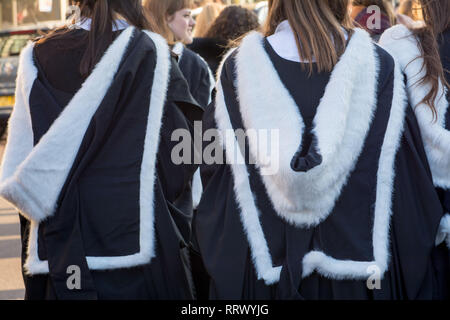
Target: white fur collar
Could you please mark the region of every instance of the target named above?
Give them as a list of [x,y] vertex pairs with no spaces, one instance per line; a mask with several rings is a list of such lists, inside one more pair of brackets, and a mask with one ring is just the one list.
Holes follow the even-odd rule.
[[173,47],[172,50],[173,53],[177,55],[179,60],[181,60],[183,54],[184,48],[184,44],[180,42],[176,42]]
[[[399,147],[404,125],[404,117],[406,106],[405,89],[400,69],[397,64],[395,70],[394,90],[389,122],[382,145],[377,174],[376,199],[374,213],[374,221],[372,235],[374,261],[338,260],[320,251],[312,251],[303,257],[303,277],[307,277],[315,271],[326,277],[333,279],[353,279],[366,280],[370,274],[370,268],[377,267],[383,277],[389,265],[389,229],[392,210],[392,200],[395,160],[396,154]],[[241,221],[248,240],[253,261],[258,278],[264,280],[266,284],[270,285],[279,281],[281,266],[274,266],[259,218],[260,213],[250,186],[249,175],[246,166],[240,163],[245,163],[242,154],[233,150],[240,150],[235,140],[226,138],[222,135],[220,139],[233,176],[235,197],[239,208]],[[233,129],[226,105],[220,76],[225,62],[234,52],[230,51],[225,57],[218,70],[219,79],[217,86],[215,117],[219,129],[223,132]],[[360,42],[361,47],[353,48],[357,53],[349,53],[350,57],[354,54],[361,56],[373,56],[373,44],[367,41],[369,36],[367,34],[359,40],[351,39]],[[271,99],[272,106],[283,105],[293,106],[283,90],[281,95],[277,91],[277,97],[282,97],[284,101],[275,100]],[[260,36],[252,35],[252,41],[256,41],[258,50],[260,50]],[[377,78],[377,74],[369,74],[370,77]],[[299,115],[292,115],[295,119],[300,120]],[[340,83],[334,83],[334,86],[340,87]],[[335,163],[336,169],[343,170]],[[252,82],[255,87],[261,84]],[[362,47],[369,51],[362,52]],[[264,74],[265,78],[271,74]],[[348,141],[354,140],[351,136]],[[357,77],[355,81],[361,81]],[[272,85],[277,84],[276,80]],[[290,119],[285,119],[291,123]],[[300,191],[296,191],[299,196]]]
[[[75,28],[82,29],[89,31],[90,31],[91,27],[92,19],[90,18],[83,18],[82,20],[75,23],[74,26]],[[123,30],[129,27],[129,25],[125,20],[121,19],[115,19],[113,23],[113,29],[114,33],[116,31]]]
[[[307,172],[294,172],[291,167],[291,160],[299,149],[304,129],[304,123],[295,102],[281,81],[263,46],[263,37],[258,33],[252,33],[244,39],[236,57],[237,69],[238,96],[241,106],[240,110],[245,128],[259,130],[279,130],[280,141],[278,150],[283,150],[277,159],[267,159],[258,152],[258,137],[253,135],[249,136],[250,151],[261,171],[264,184],[274,207],[279,215],[290,223],[300,226],[311,226],[316,225],[326,218],[331,211],[360,154],[375,111],[378,69],[375,48],[368,34],[360,29],[356,29],[347,49],[334,69],[315,116],[313,132],[317,139],[319,152],[323,159],[322,164]],[[274,165],[280,167],[276,174],[264,174],[267,168],[273,169]],[[260,75],[255,79],[254,74]],[[278,160],[278,164],[272,162]]]
[[417,40],[409,29],[402,25],[397,25],[385,31],[380,40],[380,44],[395,58],[401,67],[407,78],[407,88],[411,105],[414,110],[420,127],[425,149],[432,173],[435,186],[450,190],[450,133],[449,128],[445,128],[445,116],[449,107],[449,103],[446,98],[446,90],[442,84],[440,84],[440,93],[436,99],[435,104],[437,111],[437,121],[433,120],[432,112],[428,106],[420,102],[430,90],[430,85],[421,85],[417,83],[425,74],[426,70],[422,68],[424,61],[420,58],[421,54]]
[[[40,260],[38,254],[38,233],[39,223],[54,213],[57,199],[75,158],[85,133],[94,114],[110,86],[118,69],[132,36],[134,28],[130,26],[112,44],[83,85],[37,145],[33,149],[33,135],[29,110],[29,97],[32,85],[38,74],[33,62],[33,45],[29,45],[22,53],[18,80],[16,104],[9,123],[8,141],[2,165],[0,195],[17,207],[22,214],[31,221],[27,258],[24,269],[30,274],[49,273],[48,262]],[[169,49],[164,39],[159,35],[145,31],[155,44],[157,60],[151,94],[140,179],[140,251],[134,255],[107,257],[86,257],[90,269],[100,270],[130,267],[147,263],[155,256],[154,233],[154,182],[156,171],[156,156],[159,144],[162,119],[169,79],[170,63]]]
[[[295,35],[288,21],[289,20],[283,20],[277,27],[274,34],[266,38],[276,53],[281,57],[288,60],[296,62],[308,62],[302,60],[299,55],[298,50],[295,39]],[[346,39],[348,38],[348,33],[344,30]],[[312,62],[316,62],[314,58]]]

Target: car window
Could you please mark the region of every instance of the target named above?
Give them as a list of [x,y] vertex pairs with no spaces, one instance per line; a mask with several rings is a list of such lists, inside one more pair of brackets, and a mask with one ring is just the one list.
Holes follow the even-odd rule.
[[16,56],[20,55],[21,50],[25,47],[29,40],[34,39],[37,35],[35,34],[24,34],[20,35],[13,35],[0,37],[0,57],[3,58],[12,56]]

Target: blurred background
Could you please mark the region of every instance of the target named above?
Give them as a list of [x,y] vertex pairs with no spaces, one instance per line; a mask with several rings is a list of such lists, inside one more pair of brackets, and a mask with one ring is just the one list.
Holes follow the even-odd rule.
[[[51,29],[65,24],[71,21],[70,5],[74,4],[74,0],[0,0],[0,160],[4,150],[6,125],[14,104],[15,83],[19,54],[28,41]],[[197,23],[194,32],[194,42],[189,48],[201,55],[208,63],[213,71],[217,68],[218,60],[230,41],[251,30],[256,29],[263,24],[268,12],[268,1],[254,0],[194,0],[195,5],[192,9],[192,14]],[[20,247],[20,230],[18,213],[7,203],[0,198],[0,299],[23,299],[23,282],[21,274]],[[391,21],[386,26],[397,23],[401,23],[401,16],[410,18],[414,20],[421,20],[420,9],[414,0],[381,0],[388,3],[391,11]],[[364,4],[375,3],[368,0],[351,0],[353,8],[349,8],[355,21],[359,22],[358,17],[364,17]],[[229,8],[230,5],[238,5],[246,9]]]

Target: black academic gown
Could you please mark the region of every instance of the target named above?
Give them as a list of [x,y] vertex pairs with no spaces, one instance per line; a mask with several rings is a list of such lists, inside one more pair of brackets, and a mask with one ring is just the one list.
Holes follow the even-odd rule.
[[[205,108],[210,104],[212,97],[212,93],[215,83],[213,75],[206,62],[199,55],[187,48],[181,43],[176,43],[173,50],[178,56],[178,62],[180,69],[188,84],[190,92],[199,105]],[[208,295],[208,278],[196,245],[195,240],[191,247],[191,261],[194,284],[195,282],[197,300],[206,300]],[[192,190],[194,206],[196,208],[202,196],[203,189],[199,171],[197,171],[194,176],[192,183]],[[197,141],[202,141],[200,136]],[[201,145],[197,146],[201,150]]]
[[188,48],[200,55],[208,64],[213,74],[216,74],[221,61],[228,48],[228,42],[222,40],[214,38],[195,38],[192,44],[188,45]]
[[[444,70],[446,70],[445,75],[447,83],[450,83],[450,71],[449,73],[450,67],[450,30],[447,30],[438,37],[441,61],[443,66]],[[446,212],[450,212],[450,190],[446,189],[438,188],[438,191],[440,195],[441,200]],[[450,110],[447,110],[445,117],[445,128],[450,129]],[[450,101],[450,89],[447,93],[447,101]]]
[[[448,250],[450,246],[450,160],[450,110],[449,105],[450,97],[449,92],[439,91],[435,101],[435,115],[428,106],[422,103],[422,99],[428,94],[429,87],[421,82],[425,74],[424,62],[422,56],[419,41],[408,28],[402,25],[398,25],[387,30],[380,39],[380,44],[394,56],[401,68],[407,87],[409,100],[415,111],[424,144],[426,155],[430,164],[433,181],[440,199],[443,209],[446,214],[441,221],[436,242],[439,246],[434,255],[437,270],[449,270],[450,254]],[[442,65],[444,70],[448,70],[450,66],[450,31],[446,30],[437,37]],[[447,272],[446,280],[442,284],[442,288],[450,289],[450,277]],[[450,79],[449,72],[444,71],[447,83]],[[446,260],[446,263],[441,262]]]
[[[215,299],[437,299],[445,297],[442,269],[439,273],[433,258],[436,233],[443,211],[433,186],[416,119],[411,108],[405,104],[405,93],[401,74],[390,55],[372,43],[368,34],[359,30],[352,36],[345,54],[332,73],[314,73],[310,76],[299,64],[280,58],[261,35],[251,34],[244,39],[240,48],[227,57],[221,70],[216,101],[204,113],[204,129],[280,129],[280,163],[286,163],[271,180],[261,174],[266,165],[251,150],[252,140],[248,137],[237,146],[222,135],[217,138],[226,159],[229,149],[244,151],[245,166],[227,159],[227,164],[201,165],[202,177],[205,190],[194,221],[194,230],[206,268],[211,277],[210,298]],[[371,91],[374,107],[369,127],[352,138],[350,132],[362,123],[355,109],[345,118],[341,117],[346,93],[353,80],[358,86],[352,90],[362,90],[362,94],[352,99],[350,105],[359,108],[366,108]],[[350,130],[345,138],[348,143],[343,143],[330,154],[338,161],[327,160],[325,136],[332,140],[338,135],[341,121],[347,121]],[[350,157],[354,163],[343,171],[344,178],[337,175]],[[358,151],[355,147],[356,136],[366,139]],[[314,175],[327,162],[329,167]],[[381,282],[372,282],[371,274]],[[303,121],[303,131],[297,127]],[[284,142],[291,139],[294,145]],[[345,149],[345,155],[338,152]]]
[[[193,121],[201,118],[202,110],[193,99],[174,59],[170,57],[169,47],[161,37],[129,28],[115,35],[115,40],[87,80],[78,73],[79,66],[85,46],[86,31],[75,30],[56,40],[49,41],[35,48],[28,46],[21,58],[22,70],[19,74],[18,91],[21,106],[12,117],[8,139],[11,146],[6,149],[3,165],[1,193],[21,211],[24,276],[27,299],[193,299],[194,295],[187,252],[192,212],[192,203],[189,182],[196,169],[194,165],[175,165],[171,160],[171,151],[175,143],[170,140],[174,129],[193,130]],[[59,172],[51,156],[46,162],[32,154],[58,138],[68,136],[66,143],[70,146],[73,137],[63,130],[59,132],[54,128],[67,112],[83,107],[83,103],[70,105],[78,95],[86,102],[95,98],[96,87],[90,79],[95,76],[98,84],[108,78],[108,69],[113,69],[117,69],[87,124],[87,130],[81,129],[81,141],[71,149],[58,149],[61,145],[51,145],[44,151],[62,155],[72,151],[74,157],[66,163],[57,164],[67,168],[62,178],[57,176],[54,182],[62,180],[62,186],[57,190],[57,202],[51,210],[30,203],[26,196],[40,200],[47,197],[46,183],[52,183],[52,172]],[[33,144],[18,151],[12,144],[17,141],[27,116],[31,121],[30,133]],[[12,173],[19,177],[34,176],[34,169],[45,174],[38,176],[42,181],[30,179],[29,192],[16,192],[14,188],[19,182],[10,178]],[[81,273],[81,287],[74,290],[67,288],[68,266],[78,266]],[[16,168],[24,160],[31,164],[31,169],[26,172]],[[82,114],[77,118],[65,117],[68,124],[82,122]],[[37,239],[30,239],[33,230],[37,230]],[[31,257],[30,245],[37,250]],[[77,42],[80,47],[70,47]],[[52,130],[54,138],[48,138]],[[26,135],[22,140],[30,140]]]
[[214,77],[206,62],[197,54],[189,49],[184,47],[181,43],[177,43],[174,48],[174,52],[179,55],[179,66],[189,86],[191,94],[198,103],[205,108],[211,101],[211,93],[214,86]]

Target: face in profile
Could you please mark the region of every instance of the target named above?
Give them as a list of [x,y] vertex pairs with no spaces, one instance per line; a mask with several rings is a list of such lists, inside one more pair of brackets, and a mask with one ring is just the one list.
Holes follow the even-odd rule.
[[192,32],[195,25],[195,21],[192,17],[192,13],[191,10],[186,8],[176,12],[172,15],[168,17],[168,23],[169,27],[175,36],[176,40],[181,42],[185,44],[189,44],[193,42]]

